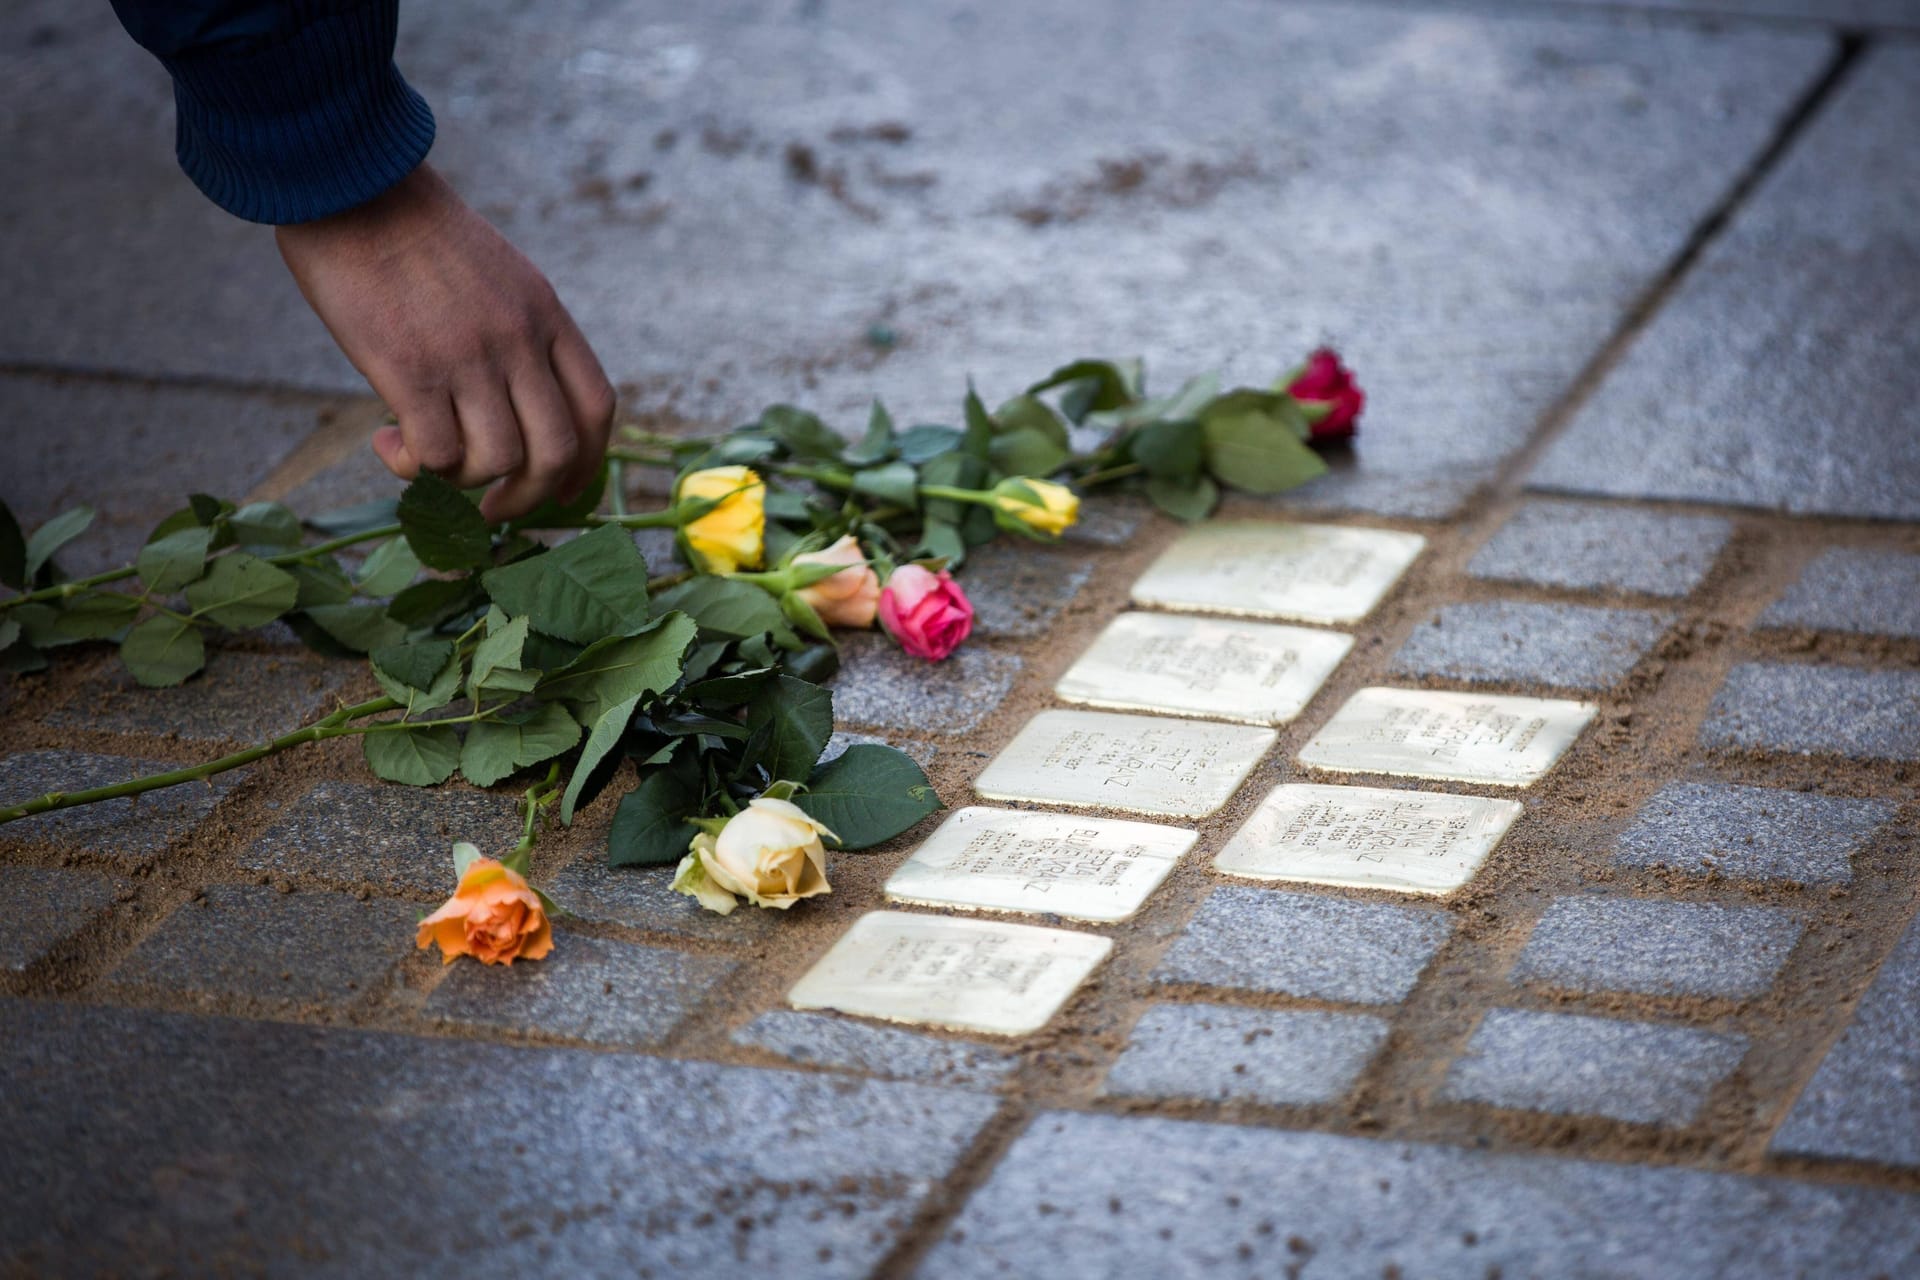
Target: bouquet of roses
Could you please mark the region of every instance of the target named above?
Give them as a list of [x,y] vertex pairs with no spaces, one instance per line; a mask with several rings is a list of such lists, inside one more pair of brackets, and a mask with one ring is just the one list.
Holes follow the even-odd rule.
[[[234,755],[110,786],[47,795],[0,810],[1,821],[202,779],[314,741],[358,736],[369,769],[390,782],[429,787],[458,775],[483,788],[545,765],[526,798],[526,839],[505,861],[467,857],[462,884],[480,866],[496,915],[436,913],[430,933],[447,949],[457,926],[484,943],[494,929],[533,936],[497,913],[541,900],[520,878],[541,823],[565,822],[624,775],[632,779],[613,820],[607,856],[617,866],[680,863],[674,886],[721,912],[740,901],[777,908],[828,890],[826,842],[854,851],[889,840],[941,806],[922,770],[901,751],[865,743],[821,764],[834,723],[829,682],[839,667],[834,629],[881,627],[909,654],[937,662],[967,639],[973,612],[955,573],[972,549],[1005,534],[1049,541],[1076,522],[1083,491],[1135,487],[1172,516],[1193,521],[1213,510],[1223,486],[1265,494],[1291,488],[1326,470],[1311,443],[1351,434],[1362,396],[1332,353],[1323,351],[1267,389],[1228,389],[1200,377],[1165,398],[1146,397],[1140,363],[1084,360],[1065,366],[990,412],[970,389],[958,425],[898,425],[877,402],[857,441],[789,404],[713,438],[666,437],[627,428],[591,492],[502,525],[488,523],[473,496],[425,473],[393,501],[302,519],[278,503],[235,504],[199,494],[155,529],[132,566],[75,580],[61,573],[56,556],[93,518],[86,507],[63,513],[27,535],[0,505],[1,663],[16,673],[39,669],[65,645],[109,641],[140,684],[178,685],[204,666],[206,633],[283,623],[319,652],[365,658],[382,693]],[[673,472],[672,500],[656,511],[628,512],[621,480],[637,465]],[[648,566],[630,531],[675,529],[678,564]]]

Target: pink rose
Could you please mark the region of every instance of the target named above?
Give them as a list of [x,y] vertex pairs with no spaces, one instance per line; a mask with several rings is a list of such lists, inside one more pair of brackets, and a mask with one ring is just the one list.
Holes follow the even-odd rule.
[[1357,432],[1357,419],[1365,404],[1364,393],[1354,380],[1352,373],[1341,364],[1338,354],[1330,348],[1320,348],[1311,353],[1305,369],[1285,390],[1296,399],[1326,409],[1325,416],[1310,426],[1311,439],[1316,442],[1351,437]]
[[879,598],[878,615],[882,624],[908,654],[934,662],[946,658],[965,640],[972,628],[973,608],[961,588],[944,569],[936,575],[920,565],[906,564],[894,570]]
[[792,564],[841,565],[850,567],[796,591],[827,625],[850,628],[871,628],[882,592],[878,578],[866,561],[866,554],[852,535],[846,535],[824,550],[794,556]]

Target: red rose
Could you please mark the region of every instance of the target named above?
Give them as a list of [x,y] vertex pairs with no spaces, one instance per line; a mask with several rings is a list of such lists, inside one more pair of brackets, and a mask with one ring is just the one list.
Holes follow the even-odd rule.
[[877,614],[883,626],[909,655],[932,661],[944,660],[970,634],[974,611],[963,591],[944,569],[936,574],[921,566],[908,563],[893,571],[880,597]]
[[1351,372],[1341,364],[1338,354],[1330,348],[1319,348],[1310,355],[1305,369],[1287,388],[1288,393],[1311,408],[1326,410],[1323,415],[1311,424],[1311,439],[1317,441],[1341,439],[1353,436],[1357,430],[1357,419],[1366,403],[1364,393],[1355,382]]

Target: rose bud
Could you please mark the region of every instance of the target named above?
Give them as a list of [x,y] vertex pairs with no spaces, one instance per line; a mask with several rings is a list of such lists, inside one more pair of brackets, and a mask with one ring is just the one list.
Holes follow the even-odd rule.
[[885,629],[908,654],[934,662],[946,658],[965,640],[971,630],[974,613],[969,600],[947,571],[933,572],[920,565],[910,564],[894,569],[879,599],[878,616]]
[[1002,525],[1052,538],[1057,537],[1077,521],[1081,499],[1063,484],[1026,477],[1015,477],[1003,481],[993,489],[993,506]]
[[1328,348],[1321,348],[1312,352],[1305,367],[1284,389],[1309,410],[1311,439],[1316,441],[1349,438],[1357,432],[1357,419],[1365,404],[1365,394],[1354,380],[1351,371],[1342,365],[1336,352]]
[[801,899],[831,892],[826,875],[826,855],[820,836],[834,834],[790,801],[760,797],[729,819],[716,836],[703,831],[694,837],[689,854],[681,862],[671,888],[695,898],[705,907],[722,915],[731,913],[740,898],[763,908],[787,909]]
[[487,964],[510,964],[516,959],[536,960],[545,957],[553,948],[550,923],[540,898],[521,875],[492,858],[475,858],[463,873],[453,897],[418,924],[417,948],[424,949],[437,942],[443,953],[443,963],[451,963],[458,955],[471,955]]
[[854,535],[846,535],[824,550],[796,555],[791,563],[824,565],[841,564],[850,567],[795,591],[827,625],[861,629],[873,627],[881,594],[879,579]]
[[719,504],[705,514],[682,525],[681,533],[699,568],[714,574],[730,574],[742,568],[758,568],[763,556],[766,488],[757,472],[743,466],[725,466],[692,472],[683,478],[676,491],[675,502],[691,499],[715,501]]

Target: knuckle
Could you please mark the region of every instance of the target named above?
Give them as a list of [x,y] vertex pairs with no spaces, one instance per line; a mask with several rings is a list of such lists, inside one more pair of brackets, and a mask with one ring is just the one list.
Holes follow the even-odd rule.
[[583,408],[589,425],[595,428],[603,428],[611,422],[617,407],[616,394],[611,384],[602,376],[586,393],[583,399]]

